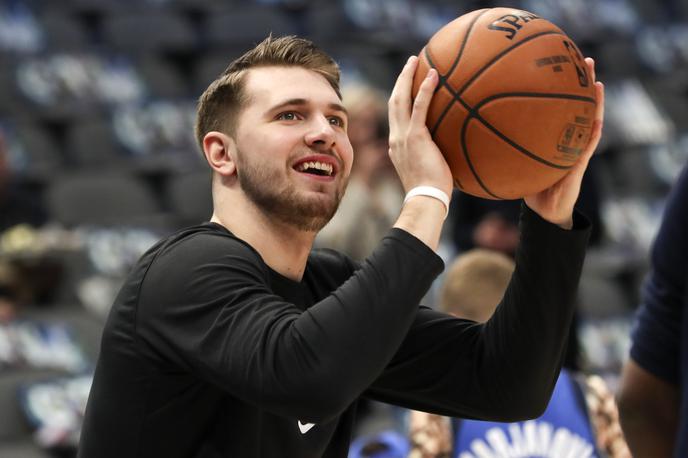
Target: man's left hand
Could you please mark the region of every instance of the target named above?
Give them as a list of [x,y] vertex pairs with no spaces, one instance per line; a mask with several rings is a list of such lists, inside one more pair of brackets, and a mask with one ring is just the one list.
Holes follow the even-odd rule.
[[595,80],[594,60],[586,57],[585,61],[594,82],[596,94],[596,112],[590,139],[586,148],[577,162],[562,179],[550,187],[542,191],[524,198],[526,205],[546,220],[567,229],[573,228],[573,210],[579,194],[582,180],[588,164],[598,145],[601,137],[604,113],[604,87],[602,83]]

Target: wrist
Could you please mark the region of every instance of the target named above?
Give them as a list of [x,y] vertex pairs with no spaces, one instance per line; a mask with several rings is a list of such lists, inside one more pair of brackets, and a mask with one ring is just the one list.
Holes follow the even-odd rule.
[[404,205],[411,200],[420,197],[431,198],[441,203],[444,209],[444,220],[447,216],[449,211],[450,198],[448,194],[436,187],[432,186],[416,186],[409,190],[406,195],[403,202]]
[[545,221],[555,225],[565,230],[571,230],[573,227],[573,212],[567,214],[561,215],[554,213],[560,213],[562,212],[553,211],[549,212],[544,208],[539,208],[535,205],[533,205],[526,197],[523,201],[527,207]]
[[437,250],[446,211],[444,205],[440,200],[427,196],[416,196],[405,204],[394,226],[397,228],[402,229],[419,239],[433,250]]

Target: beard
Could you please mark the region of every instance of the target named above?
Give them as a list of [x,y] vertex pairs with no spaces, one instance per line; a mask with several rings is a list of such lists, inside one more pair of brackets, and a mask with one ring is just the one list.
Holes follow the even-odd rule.
[[[336,212],[345,189],[347,181],[342,181],[331,197],[325,193],[325,186],[321,185],[316,191],[321,191],[317,196],[309,196],[299,193],[294,184],[288,181],[285,174],[281,173],[279,169],[259,166],[252,164],[242,152],[238,152],[237,158],[238,162],[237,175],[240,186],[248,197],[264,214],[281,222],[302,231],[317,232],[329,222]],[[283,187],[278,185],[284,183]]]

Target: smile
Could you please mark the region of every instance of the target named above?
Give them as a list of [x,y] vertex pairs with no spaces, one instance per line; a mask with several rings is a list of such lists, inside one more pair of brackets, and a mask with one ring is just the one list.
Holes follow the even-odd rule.
[[297,171],[307,173],[314,174],[320,176],[332,176],[334,169],[332,165],[326,163],[315,161],[311,161],[307,162],[303,162],[295,167]]

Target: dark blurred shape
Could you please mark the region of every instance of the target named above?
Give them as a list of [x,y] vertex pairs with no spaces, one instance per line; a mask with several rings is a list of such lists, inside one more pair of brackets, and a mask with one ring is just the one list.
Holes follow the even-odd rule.
[[46,216],[40,203],[38,197],[25,188],[17,180],[10,167],[8,152],[8,148],[4,136],[3,131],[0,130],[0,232],[19,224],[28,224],[34,226],[40,226],[46,222]]
[[82,51],[87,49],[91,46],[92,40],[82,22],[76,16],[53,10],[48,13],[43,13],[40,18],[40,23],[44,32],[46,47],[52,50],[73,51]]
[[103,24],[103,36],[106,43],[115,49],[133,54],[152,51],[163,52],[189,52],[197,48],[198,43],[194,28],[189,20],[185,17],[172,11],[161,9],[152,14],[142,14],[135,12],[122,12],[105,16]]
[[247,5],[241,8],[235,8],[230,11],[217,14],[208,18],[204,28],[206,44],[216,48],[229,47],[238,47],[247,48],[262,40],[270,33],[276,36],[297,34],[298,30],[295,23],[291,21],[288,15],[278,9],[255,5]]
[[184,76],[175,65],[174,63],[155,53],[141,55],[135,62],[136,66],[149,92],[150,96],[158,98],[178,98],[187,97],[189,93],[189,89]]
[[169,179],[166,193],[169,199],[169,208],[179,227],[187,226],[200,224],[205,221],[209,221],[213,212],[213,205],[211,193],[211,177],[208,170],[200,170],[192,172],[181,174],[172,175]]
[[106,226],[113,225],[151,225],[156,226],[166,223],[153,194],[145,184],[133,176],[122,174],[110,175],[81,173],[56,177],[50,184],[46,192],[47,205],[51,220],[69,227],[84,225]]
[[[456,191],[454,195],[450,216],[453,222],[453,228],[452,237],[456,248],[460,253],[476,247],[496,250],[512,256],[518,242],[518,220],[520,212],[520,200],[487,200]],[[596,160],[592,159],[583,180],[581,191],[576,207],[594,223],[590,241],[591,246],[601,243],[604,231],[600,211],[601,197],[596,168]]]
[[67,154],[71,161],[81,168],[89,168],[107,164],[111,166],[122,166],[126,158],[126,152],[124,148],[118,141],[109,120],[105,119],[92,118],[79,122],[73,123],[67,131],[66,140]]

